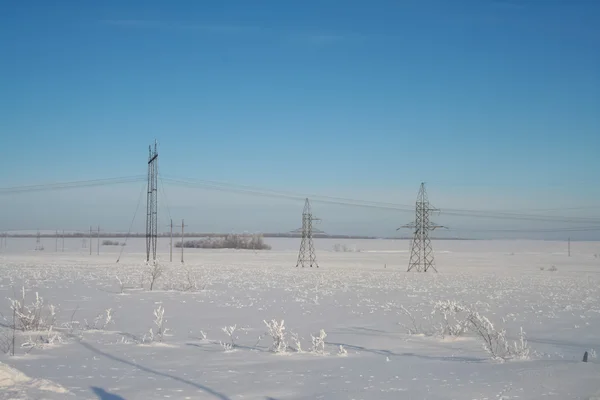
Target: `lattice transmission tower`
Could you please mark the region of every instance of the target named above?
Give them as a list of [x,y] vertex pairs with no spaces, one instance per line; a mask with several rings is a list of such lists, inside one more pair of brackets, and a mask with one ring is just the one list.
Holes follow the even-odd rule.
[[155,139],[154,149],[149,145],[148,172],[147,195],[146,235],[146,242],[147,262],[149,262],[152,253],[152,260],[156,260],[156,252],[158,232],[157,210],[158,208],[158,160],[157,143]]
[[411,245],[411,253],[407,272],[415,269],[419,272],[427,272],[430,268],[437,272],[435,265],[433,251],[429,232],[439,228],[446,228],[440,225],[437,225],[430,220],[430,214],[434,212],[439,212],[439,209],[434,208],[430,205],[425,187],[425,183],[421,183],[420,189],[417,197],[416,206],[416,214],[415,221],[402,227],[397,229],[406,228],[412,229],[414,233]]
[[[296,267],[304,267],[308,264],[309,266],[318,268],[319,266],[316,260],[315,250],[313,242],[313,222],[320,221],[320,219],[313,217],[311,210],[309,199],[306,198],[302,216],[302,226],[301,230],[302,238]],[[300,231],[299,229],[294,232]]]
[[35,251],[43,251],[44,249],[43,245],[41,242],[41,235],[39,230],[37,231],[36,240],[36,244]]

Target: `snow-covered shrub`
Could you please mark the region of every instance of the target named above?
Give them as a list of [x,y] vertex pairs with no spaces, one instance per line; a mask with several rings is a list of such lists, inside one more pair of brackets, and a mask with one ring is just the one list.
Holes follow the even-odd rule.
[[[117,275],[114,275],[117,281],[120,295],[121,294],[125,293],[125,289],[132,289],[130,277],[126,276],[122,279]],[[142,281],[142,285],[143,287],[143,283]]]
[[358,250],[354,247],[351,248],[344,244],[335,243],[333,247],[334,252],[360,252],[360,250]]
[[285,338],[285,332],[284,319],[279,322],[274,319],[269,322],[265,320],[263,321],[268,329],[268,334],[273,338],[273,343],[270,350],[276,353],[281,353],[285,352],[287,348],[287,344]]
[[431,324],[430,318],[421,316],[419,320],[407,309],[401,305],[400,310],[410,319],[411,323],[410,325],[401,324],[407,331],[408,334],[412,335],[423,334],[427,335],[431,335],[431,328],[425,329],[422,324],[421,319],[422,319],[430,323]]
[[156,333],[155,337],[157,338],[159,342],[163,342],[164,336],[169,329],[164,326],[166,322],[164,318],[164,314],[165,310],[161,305],[153,312],[155,318],[154,323],[156,326]]
[[59,344],[63,344],[64,342],[63,338],[59,332],[55,332],[51,325],[46,331],[38,333],[34,336],[30,334],[26,341],[21,344],[21,348],[28,349],[28,352],[34,348],[38,348],[42,349],[48,346]]
[[219,341],[219,343],[225,352],[228,352],[233,350],[234,346],[229,342],[225,342]]
[[109,324],[114,323],[113,318],[112,320],[113,315],[112,308],[107,308],[103,313],[99,313],[94,319],[92,325],[84,318],[84,326],[85,330],[104,330]]
[[235,324],[235,325],[223,327],[222,330],[225,334],[229,336],[230,343],[221,343],[225,350],[230,350],[236,347],[236,345],[235,340],[238,338],[234,335],[237,328],[237,324]]
[[191,269],[186,267],[185,272],[185,277],[186,279],[182,287],[183,292],[184,291],[197,291],[200,289],[197,278],[196,273]]
[[300,338],[297,333],[291,333],[291,339],[293,343],[293,347],[291,348],[297,352],[297,353],[301,353],[303,352]]
[[16,319],[15,323],[17,328],[23,331],[38,331],[47,329],[55,325],[56,313],[55,305],[49,305],[45,307],[43,298],[36,291],[35,295],[35,300],[30,305],[26,305],[26,292],[23,286],[21,293],[22,295],[20,300],[14,299],[9,299],[11,304],[11,309],[14,313]]
[[[443,337],[446,336],[461,336],[468,332],[472,332],[483,341],[483,347],[490,355],[492,359],[502,361],[512,359],[527,359],[530,353],[530,349],[526,340],[525,333],[521,328],[518,341],[516,341],[511,345],[506,338],[506,331],[496,329],[490,320],[476,311],[474,307],[469,307],[458,303],[454,301],[439,301],[434,304],[432,314],[432,321],[436,321],[436,317],[441,319],[440,323],[434,324],[435,332]],[[410,312],[403,307],[400,308],[409,316],[413,322],[413,327],[409,327],[409,333],[416,331],[423,332],[421,326],[416,323],[415,319]]]
[[442,320],[438,329],[437,333],[443,337],[448,336],[460,336],[467,331],[469,322],[466,318],[471,311],[467,308],[453,301],[439,301],[434,304],[432,315],[442,315]]
[[312,343],[312,347],[311,352],[317,354],[325,354],[325,339],[327,335],[325,331],[322,328],[319,333],[319,336],[316,336],[316,337],[311,334]]
[[150,283],[149,290],[152,291],[155,283],[162,275],[164,271],[164,269],[162,265],[157,261],[159,260],[154,260],[154,261],[147,263],[147,272],[149,279]]
[[530,350],[525,337],[525,333],[521,327],[518,343],[515,341],[513,347],[507,342],[505,330],[497,330],[488,318],[472,311],[467,318],[471,328],[483,341],[483,347],[490,355],[493,360],[503,361],[513,359],[528,359]]
[[340,344],[339,347],[338,352],[338,356],[347,356],[347,350],[343,347],[344,346]]
[[153,328],[150,328],[147,334],[144,335],[141,341],[143,343],[150,343],[155,341],[162,342],[164,341],[164,335],[170,330],[165,327],[166,320],[164,318],[165,309],[161,306],[159,306],[153,311],[154,317],[154,324],[156,327],[156,334],[153,330]]

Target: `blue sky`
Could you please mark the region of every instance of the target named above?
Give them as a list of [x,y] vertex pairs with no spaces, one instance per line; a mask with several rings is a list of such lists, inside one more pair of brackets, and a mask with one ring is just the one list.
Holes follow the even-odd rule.
[[[439,207],[484,208],[599,206],[600,136],[600,3],[592,0],[336,1],[108,1],[96,2],[66,1],[23,1],[4,4],[0,17],[0,90],[2,157],[0,186],[145,174],[146,146],[156,137],[160,144],[161,171],[167,175],[256,185],[274,189],[347,196],[405,204],[413,202],[420,181],[427,181]],[[74,208],[88,209],[87,199],[101,191],[71,191],[49,207],[65,207],[65,215],[54,215],[43,224],[56,225],[66,217],[71,225],[88,225]],[[39,193],[0,198],[0,202],[15,212],[5,226],[40,224],[22,204],[41,202]],[[127,197],[129,208],[135,208],[136,188],[110,188]],[[259,221],[239,223],[225,221],[224,227],[262,229]],[[246,199],[230,194],[218,194],[240,210]],[[174,207],[183,202],[176,187],[168,192]],[[201,204],[206,195],[195,191],[193,204]],[[389,231],[382,221],[372,230]],[[98,213],[112,214],[114,209],[100,207]],[[276,219],[265,224],[279,230]]]

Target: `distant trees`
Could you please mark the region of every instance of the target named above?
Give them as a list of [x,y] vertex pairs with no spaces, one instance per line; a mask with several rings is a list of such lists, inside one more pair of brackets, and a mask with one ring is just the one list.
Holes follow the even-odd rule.
[[102,243],[103,246],[125,246],[125,243],[122,243],[118,241],[107,240],[103,240]]
[[175,247],[180,248],[182,247],[187,248],[222,249],[240,249],[263,250],[270,250],[271,246],[265,243],[264,244],[263,236],[259,234],[249,235],[231,234],[224,237],[218,237],[206,238],[195,240],[190,240],[182,242],[180,241],[175,243]]

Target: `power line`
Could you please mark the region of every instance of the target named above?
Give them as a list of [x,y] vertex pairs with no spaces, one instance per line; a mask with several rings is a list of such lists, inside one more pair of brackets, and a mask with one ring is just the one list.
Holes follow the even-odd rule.
[[[362,200],[323,195],[304,194],[266,189],[253,186],[206,180],[195,180],[161,177],[161,189],[166,200],[165,182],[178,186],[236,193],[272,198],[277,198],[298,201],[304,201],[306,197],[310,197],[313,202],[342,206],[367,208],[403,212],[413,212],[412,206],[392,203]],[[495,219],[536,222],[545,222],[600,225],[600,218],[596,217],[588,218],[535,214],[504,210],[482,210],[447,208],[440,212],[445,217],[454,217],[488,219]],[[0,195],[31,192],[59,190],[130,183],[145,181],[147,177],[140,175],[123,177],[87,180],[0,188]],[[597,207],[572,207],[566,208],[545,209],[546,211],[593,209]],[[171,214],[169,206],[167,202],[167,213]]]
[[[440,215],[452,217],[464,217],[488,219],[516,220],[520,221],[541,222],[572,223],[591,224],[600,224],[600,219],[593,218],[569,217],[533,214],[488,211],[448,208],[440,211]],[[165,178],[166,182],[181,186],[188,187],[229,192],[274,198],[280,198],[292,200],[303,201],[308,195],[289,192],[280,192],[271,190],[248,186],[237,185],[221,182],[197,180],[186,180],[169,178]],[[400,212],[414,212],[413,207],[397,204],[318,195],[310,194],[311,202],[315,202],[346,206],[370,208],[395,211]]]
[[161,206],[164,202],[168,215],[170,221],[172,226],[172,217],[170,209],[169,204],[164,186],[163,177],[162,179],[162,174],[161,174],[157,172],[158,177],[160,181],[160,189],[162,193],[163,199],[164,201],[161,202]]
[[533,229],[481,229],[455,228],[449,230],[451,231],[460,232],[487,233],[500,233],[504,232],[509,233],[547,233],[574,232],[591,232],[600,231],[600,226],[595,227],[581,227],[559,228]]
[[30,192],[60,190],[87,187],[103,186],[137,182],[143,181],[145,177],[141,175],[134,176],[111,178],[87,180],[43,184],[20,186],[0,188],[0,195],[7,194],[12,194]]
[[125,239],[124,245],[122,246],[121,247],[119,255],[116,261],[117,264],[119,262],[124,250],[132,230],[141,202],[144,191],[145,188],[146,190],[146,185],[142,185],[140,193],[138,199],[137,205]]

